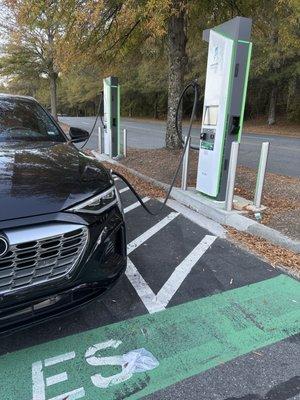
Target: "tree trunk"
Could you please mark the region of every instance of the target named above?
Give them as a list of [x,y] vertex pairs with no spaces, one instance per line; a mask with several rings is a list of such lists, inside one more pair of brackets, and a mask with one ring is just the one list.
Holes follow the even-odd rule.
[[[269,107],[268,118],[268,125],[274,125],[276,122],[276,110],[277,96],[278,88],[277,90],[278,82],[273,80],[272,85],[272,89],[270,95]],[[271,31],[270,36],[270,40],[271,44],[274,49],[278,46],[278,21],[276,17],[277,16],[274,16],[273,23],[273,28]],[[277,74],[277,71],[279,67],[278,62],[278,60],[274,61],[273,60],[273,64],[271,67],[271,71],[272,75]]]
[[50,93],[51,109],[51,113],[53,117],[57,120],[58,119],[57,114],[57,75],[53,70],[52,73],[49,74],[50,86]]
[[48,34],[49,53],[48,64],[48,72],[50,84],[50,92],[51,112],[52,116],[57,120],[58,119],[57,114],[57,84],[58,74],[55,68],[54,55],[54,36],[53,31],[49,27]]
[[268,115],[268,125],[274,125],[276,122],[276,111],[277,93],[277,86],[273,86],[273,87],[270,94],[269,110]]
[[[185,30],[185,11],[182,6],[182,0],[172,0],[172,4],[174,12],[170,17],[168,23],[168,55],[169,59],[168,78],[168,110],[167,119],[166,142],[166,147],[170,149],[175,149],[181,147],[181,142],[178,137],[175,126],[176,110],[179,99],[183,86],[185,67],[187,62],[186,51],[186,44],[187,40]],[[181,107],[178,122],[180,132],[182,127],[182,118]]]
[[287,117],[288,121],[295,122],[296,122],[300,121],[300,78],[295,75],[290,78],[288,90],[287,107],[286,106]]
[[154,119],[158,119],[158,95],[159,94],[155,93],[154,108]]

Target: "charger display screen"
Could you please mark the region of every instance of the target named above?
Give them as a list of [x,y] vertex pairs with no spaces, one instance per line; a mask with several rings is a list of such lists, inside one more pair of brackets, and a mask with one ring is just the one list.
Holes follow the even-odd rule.
[[218,109],[219,107],[215,105],[211,105],[209,106],[205,106],[205,113],[203,123],[205,125],[217,126],[218,114]]

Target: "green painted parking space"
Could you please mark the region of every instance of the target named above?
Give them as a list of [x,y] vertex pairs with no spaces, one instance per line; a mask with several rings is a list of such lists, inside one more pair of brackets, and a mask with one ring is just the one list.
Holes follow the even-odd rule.
[[[300,283],[284,274],[273,278],[219,294],[182,304],[151,315],[145,315],[118,323],[102,327],[6,355],[0,358],[1,383],[0,398],[5,400],[26,399],[41,400],[108,399],[139,398],[264,346],[271,344],[300,332]],[[143,372],[131,371],[123,355],[140,348],[144,348],[153,354],[159,363],[154,369]]]

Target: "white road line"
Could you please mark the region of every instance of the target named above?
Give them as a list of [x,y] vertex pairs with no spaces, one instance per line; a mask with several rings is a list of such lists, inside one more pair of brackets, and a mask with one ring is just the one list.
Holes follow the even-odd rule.
[[173,220],[180,214],[172,211],[168,216],[163,219],[153,226],[130,243],[128,244],[127,249],[127,253],[129,254],[151,237]]
[[165,308],[157,299],[153,292],[130,259],[128,257],[127,262],[126,276],[129,280],[139,296],[145,306],[150,313],[152,313],[164,310]]
[[[136,202],[130,205],[124,209],[124,213],[126,213],[138,207],[139,205],[140,207],[140,205],[139,201]],[[150,200],[150,198],[149,197],[145,197],[142,199],[144,203]]]
[[116,181],[121,180],[119,179],[121,178],[117,177],[112,178],[115,180],[113,181]]
[[216,236],[206,235],[204,238],[193,250],[175,269],[170,277],[160,290],[157,296],[158,302],[166,307],[166,306],[179,288],[184,280],[191,271],[193,267],[212,244],[216,240]]
[[125,187],[125,188],[119,190],[119,192],[120,194],[125,192],[129,190],[129,187]]

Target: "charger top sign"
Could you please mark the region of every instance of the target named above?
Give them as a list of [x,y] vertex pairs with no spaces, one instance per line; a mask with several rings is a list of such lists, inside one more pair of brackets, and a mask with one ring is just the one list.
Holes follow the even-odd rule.
[[212,29],[203,32],[203,39],[209,42],[205,91],[202,122],[197,181],[196,189],[202,193],[221,201],[225,200],[225,195],[231,144],[234,141],[240,141],[242,129],[251,51],[250,35],[251,29],[251,19],[241,17],[237,17]]

